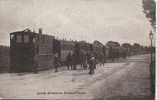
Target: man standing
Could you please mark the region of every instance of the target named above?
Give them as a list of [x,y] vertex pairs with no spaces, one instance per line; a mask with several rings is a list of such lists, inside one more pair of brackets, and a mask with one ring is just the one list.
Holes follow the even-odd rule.
[[70,52],[69,53],[66,58],[67,69],[69,70],[71,66],[71,70],[72,68],[72,56]]
[[82,62],[83,60],[83,68],[86,70],[88,66],[87,65],[88,61],[87,63],[87,54],[84,54],[83,57]]
[[89,74],[94,74],[94,70],[96,67],[96,60],[94,56],[92,56],[89,60],[89,70],[90,68]]
[[76,69],[77,59],[78,61],[76,53],[73,53],[72,56],[72,70],[76,70]]
[[55,72],[58,72],[58,68],[60,64],[59,63],[59,58],[57,52],[54,56],[54,62]]

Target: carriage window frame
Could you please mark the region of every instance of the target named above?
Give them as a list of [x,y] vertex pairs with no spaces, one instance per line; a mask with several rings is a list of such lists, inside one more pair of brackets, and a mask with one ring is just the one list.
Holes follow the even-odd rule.
[[33,36],[33,41],[32,39],[33,43],[36,43],[38,39],[38,37],[37,36]]
[[18,35],[20,34],[16,35],[16,42],[18,43],[22,43],[23,42],[22,38],[22,34]]
[[[28,34],[24,34],[23,37],[24,41],[23,39],[24,43],[29,43],[30,41],[30,36]],[[26,39],[26,37],[27,37],[27,38]]]
[[10,38],[12,41],[15,37],[15,35],[13,34],[12,35],[11,33]]
[[43,37],[42,42],[45,43],[46,41],[45,42],[46,36],[44,34]]

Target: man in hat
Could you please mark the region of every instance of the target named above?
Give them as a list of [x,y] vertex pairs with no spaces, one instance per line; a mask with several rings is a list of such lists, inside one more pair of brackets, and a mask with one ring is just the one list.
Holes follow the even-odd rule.
[[58,72],[58,68],[60,64],[59,58],[57,52],[54,56],[54,62],[55,72]]
[[96,60],[94,56],[92,56],[89,60],[89,70],[90,68],[89,74],[94,74],[94,70],[96,67]]

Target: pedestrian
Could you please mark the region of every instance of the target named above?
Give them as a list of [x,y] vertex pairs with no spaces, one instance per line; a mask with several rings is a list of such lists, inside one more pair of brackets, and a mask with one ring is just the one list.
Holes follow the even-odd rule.
[[72,56],[70,52],[69,53],[66,58],[66,63],[68,71],[70,68],[70,66],[72,70]]
[[76,53],[73,53],[72,56],[72,70],[76,70],[77,58]]
[[84,54],[83,59],[83,68],[86,70],[88,66],[88,65],[87,62],[88,64],[87,59],[87,54]]
[[60,64],[59,58],[57,52],[54,56],[54,62],[55,72],[58,72],[58,68]]
[[89,70],[90,68],[89,74],[94,74],[94,70],[96,67],[96,60],[94,56],[92,56],[89,61]]

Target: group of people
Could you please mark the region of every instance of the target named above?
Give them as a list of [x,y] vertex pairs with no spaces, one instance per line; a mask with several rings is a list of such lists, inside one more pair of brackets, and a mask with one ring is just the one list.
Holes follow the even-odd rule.
[[[76,63],[79,63],[84,70],[88,69],[89,67],[89,74],[94,74],[94,69],[96,69],[96,56],[95,58],[94,54],[83,54],[79,56],[75,56],[75,54],[72,54],[70,52],[66,58],[66,65],[69,70],[71,66],[72,71],[73,70],[77,69],[76,68]],[[78,58],[75,58],[76,57]],[[76,60],[78,61],[75,61]]]
[[[94,70],[96,69],[96,57],[92,54],[84,54],[80,56],[76,55],[78,54],[73,53],[73,54],[69,52],[70,53],[66,56],[66,60],[65,63],[67,67],[68,70],[76,70],[77,64],[80,64],[82,68],[86,70],[87,69],[89,68],[89,74],[94,74]],[[58,72],[58,67],[61,66],[60,62],[59,57],[56,53],[54,57],[54,62],[55,72]]]

